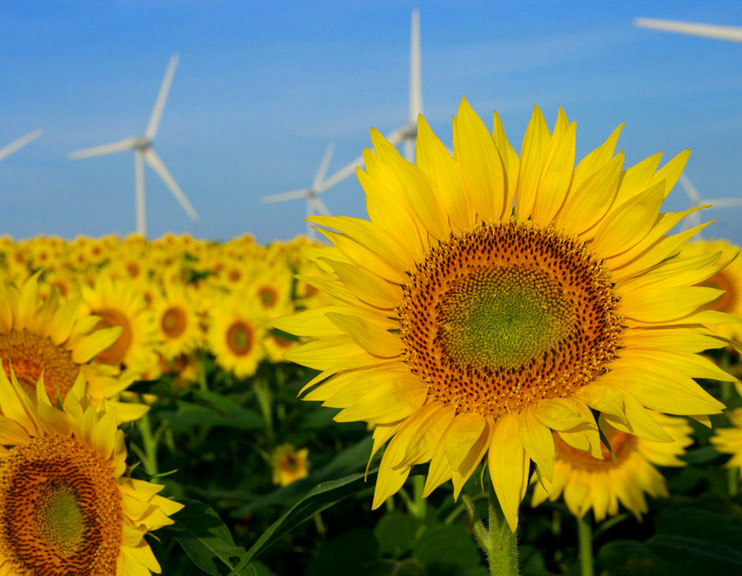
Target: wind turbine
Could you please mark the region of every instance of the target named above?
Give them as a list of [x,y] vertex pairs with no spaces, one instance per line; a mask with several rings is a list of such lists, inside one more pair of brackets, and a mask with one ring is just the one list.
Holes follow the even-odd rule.
[[162,161],[153,148],[153,141],[156,135],[161,117],[178,61],[178,55],[174,54],[171,58],[145,132],[142,136],[126,138],[115,142],[76,151],[69,155],[71,159],[78,159],[121,152],[129,150],[134,150],[136,197],[136,232],[146,237],[147,231],[146,198],[144,175],[144,166],[145,162],[159,175],[181,206],[192,220],[197,221],[198,215]]
[[[683,173],[680,177],[680,183],[689,199],[692,207],[711,206],[707,209],[713,209],[737,207],[742,207],[742,198],[735,198],[703,199],[688,177]],[[700,211],[696,211],[689,215],[684,221],[684,228],[687,229],[701,224],[701,218]],[[700,232],[698,236],[700,239]]]
[[[307,217],[317,214],[324,216],[330,216],[330,212],[319,197],[327,188],[322,186],[324,177],[327,171],[334,149],[334,143],[331,142],[327,148],[319,166],[312,184],[309,188],[303,188],[287,192],[272,195],[262,198],[262,203],[273,203],[303,198],[306,198],[307,204]],[[307,223],[307,230],[310,238],[316,238],[316,233],[309,223]]]
[[643,18],[637,18],[633,21],[636,26],[695,36],[705,37],[734,42],[742,42],[742,27],[737,27],[716,25],[688,22]]
[[19,138],[2,148],[0,148],[0,160],[1,160],[10,155],[31,142],[37,138],[42,134],[42,130],[36,130]]
[[[420,31],[419,10],[413,10],[411,20],[410,75],[409,114],[407,123],[387,135],[386,139],[395,147],[404,141],[404,155],[409,161],[414,161],[415,145],[417,134],[417,117],[422,111],[422,104],[420,50]],[[311,189],[315,197],[355,174],[357,167],[364,167],[363,156],[360,156],[324,180],[324,172],[321,179],[315,181]],[[270,203],[290,200],[307,197],[309,203],[309,194],[302,189],[262,198],[263,203]]]

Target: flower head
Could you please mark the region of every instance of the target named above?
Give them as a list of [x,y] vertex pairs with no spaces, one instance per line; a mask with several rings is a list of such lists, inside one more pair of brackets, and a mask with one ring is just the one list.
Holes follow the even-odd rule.
[[27,395],[12,371],[10,381],[4,371],[0,369],[0,447],[0,572],[13,576],[25,576],[35,574],[68,574],[98,576],[159,573],[160,567],[144,537],[147,532],[172,523],[169,517],[183,506],[157,495],[162,487],[125,476],[126,451],[123,432],[118,429],[115,407],[105,402],[98,409],[89,403],[81,384],[68,391],[61,410],[53,406],[40,380],[33,396]]
[[335,420],[375,423],[373,452],[388,442],[380,466],[373,505],[377,507],[401,488],[414,464],[430,463],[424,495],[450,479],[456,496],[484,458],[505,516],[514,531],[533,460],[547,481],[554,479],[555,432],[561,441],[577,450],[603,458],[594,409],[615,429],[654,441],[672,441],[672,436],[650,415],[648,410],[699,417],[720,411],[724,406],[703,390],[692,378],[733,379],[697,352],[724,345],[701,325],[734,320],[731,315],[699,308],[720,296],[718,289],[694,286],[720,271],[715,257],[679,257],[679,249],[697,230],[667,235],[688,212],[660,214],[661,204],[683,170],[688,154],[683,152],[659,169],[659,153],[625,170],[623,153],[614,154],[620,128],[574,167],[576,127],[560,109],[553,133],[536,107],[518,155],[508,141],[497,113],[491,133],[464,99],[453,122],[453,156],[419,116],[416,165],[407,161],[374,129],[371,136],[375,151],[364,150],[365,172],[357,170],[365,192],[370,221],[343,217],[311,217],[334,246],[309,252],[322,275],[306,281],[335,298],[332,305],[273,322],[281,330],[312,339],[285,356],[322,372],[307,385],[307,398],[341,410]]

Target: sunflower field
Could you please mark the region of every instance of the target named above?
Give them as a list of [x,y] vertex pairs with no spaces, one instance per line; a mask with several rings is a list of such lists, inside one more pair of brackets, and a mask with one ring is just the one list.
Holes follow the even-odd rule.
[[742,409],[739,354],[742,349],[742,266],[736,245],[698,239],[714,228],[682,226],[691,212],[662,212],[663,202],[684,170],[687,152],[662,163],[660,153],[629,167],[616,149],[620,127],[595,151],[575,161],[576,126],[561,109],[552,130],[536,107],[519,150],[510,143],[496,112],[490,129],[463,99],[454,121],[452,154],[419,116],[416,163],[411,163],[374,129],[358,177],[365,193],[369,218],[311,217],[324,237],[260,245],[249,234],[223,243],[172,235],[161,237],[0,239],[0,575],[289,575],[503,576],[741,574],[742,502]]

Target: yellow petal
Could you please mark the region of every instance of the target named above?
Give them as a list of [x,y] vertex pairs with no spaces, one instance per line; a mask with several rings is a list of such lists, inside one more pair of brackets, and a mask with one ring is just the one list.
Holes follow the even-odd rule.
[[539,422],[532,407],[529,406],[521,415],[520,431],[522,444],[531,460],[536,463],[542,476],[549,481],[553,480],[555,452],[552,433],[549,428]]
[[[505,209],[506,189],[505,174],[502,161],[491,136],[484,123],[474,111],[466,100],[462,98],[454,125],[453,138],[454,158],[461,164],[463,177],[467,192],[480,218],[487,223],[496,223],[502,220]],[[511,216],[508,209],[506,216]]]
[[384,424],[388,424],[407,417],[423,405],[427,395],[427,386],[415,376],[398,376],[381,384],[366,394],[353,405],[343,410],[335,416],[334,420],[338,422],[363,421]]
[[393,334],[383,327],[358,317],[340,313],[328,312],[327,317],[345,333],[355,340],[359,345],[371,354],[383,358],[392,358],[400,355],[404,348],[399,336]]
[[535,106],[522,143],[520,159],[520,168],[517,193],[515,199],[516,213],[519,220],[524,221],[531,216],[536,200],[539,182],[541,176],[542,166],[550,146],[551,135],[543,115],[539,108]]
[[400,286],[387,281],[375,274],[347,263],[326,259],[326,261],[337,275],[345,286],[354,296],[372,306],[384,309],[393,309],[401,303],[402,296]]
[[[571,183],[574,166],[576,139],[576,123],[573,122],[567,129],[565,134],[557,134],[556,130],[551,142],[551,148],[547,154],[531,219],[536,223],[546,226],[552,222],[564,202]],[[560,106],[560,117],[567,121]]]
[[519,421],[516,416],[508,414],[504,416],[496,423],[489,448],[488,457],[490,475],[494,489],[505,517],[512,532],[516,531],[518,523],[518,509],[527,489],[528,471],[530,462],[520,441]]

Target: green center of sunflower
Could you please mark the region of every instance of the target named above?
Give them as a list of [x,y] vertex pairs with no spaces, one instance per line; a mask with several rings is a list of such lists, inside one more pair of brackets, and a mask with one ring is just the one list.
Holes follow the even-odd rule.
[[495,417],[511,412],[520,412],[529,405],[542,399],[569,396],[604,372],[618,350],[623,322],[607,271],[581,241],[550,228],[540,228],[527,223],[509,223],[485,227],[460,235],[455,235],[430,249],[402,289],[404,302],[397,308],[406,364],[427,384],[429,398],[455,407],[457,412],[468,412]]
[[474,366],[481,369],[514,368],[547,352],[568,334],[571,324],[569,305],[555,282],[539,271],[512,267],[502,267],[470,273],[454,285],[443,298],[439,317],[440,323],[441,347],[451,360],[461,366]]
[[50,544],[68,555],[76,551],[82,542],[85,531],[84,515],[74,493],[68,486],[52,482],[44,491],[38,504],[39,508],[37,519],[40,533]]
[[232,353],[238,356],[245,356],[252,348],[253,339],[251,326],[241,321],[236,321],[230,325],[226,336],[227,344]]

